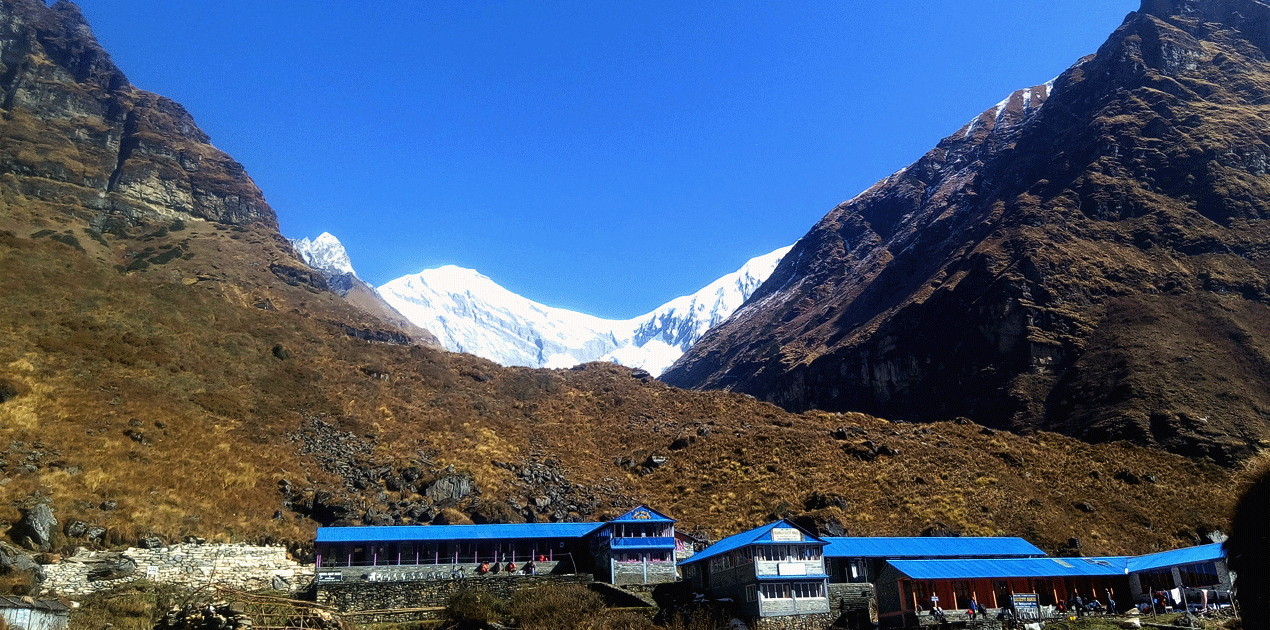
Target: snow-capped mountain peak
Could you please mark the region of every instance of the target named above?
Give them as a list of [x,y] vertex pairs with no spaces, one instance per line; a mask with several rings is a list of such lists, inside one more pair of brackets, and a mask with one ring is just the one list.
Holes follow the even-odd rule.
[[629,320],[609,320],[537,303],[505,289],[477,271],[448,265],[393,280],[378,289],[386,301],[417,325],[435,333],[448,350],[475,354],[505,365],[560,368],[597,360],[608,360],[660,374],[711,327],[728,318],[769,275],[790,247],[754,258],[733,273],[724,276],[691,295],[679,297],[646,314]]
[[312,240],[305,238],[291,241],[293,247],[307,265],[313,268],[333,275],[346,274],[356,275],[348,255],[340,241],[327,231]]

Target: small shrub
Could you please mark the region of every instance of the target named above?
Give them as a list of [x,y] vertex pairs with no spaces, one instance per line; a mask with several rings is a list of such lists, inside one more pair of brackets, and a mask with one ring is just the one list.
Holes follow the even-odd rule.
[[522,630],[565,630],[583,627],[584,623],[601,618],[605,610],[604,602],[598,594],[580,585],[563,585],[520,590],[514,595],[507,608],[508,614]]
[[592,630],[652,630],[656,627],[647,616],[638,612],[627,610],[609,611],[603,618],[592,622]]
[[71,233],[63,233],[61,234],[54,234],[50,236],[51,239],[74,248],[82,252],[84,249],[77,239]]
[[88,228],[82,228],[83,232],[103,246],[109,247],[108,243],[101,232]]
[[687,611],[682,611],[674,615],[667,626],[668,630],[714,630],[728,627],[731,617],[721,611],[702,608],[698,608]]
[[184,252],[178,248],[172,248],[160,254],[151,257],[150,260],[151,264],[160,265],[165,264],[181,256]]
[[501,618],[505,603],[490,593],[469,588],[465,588],[457,592],[448,600],[445,612],[447,621],[461,628],[480,628],[492,621],[496,621]]

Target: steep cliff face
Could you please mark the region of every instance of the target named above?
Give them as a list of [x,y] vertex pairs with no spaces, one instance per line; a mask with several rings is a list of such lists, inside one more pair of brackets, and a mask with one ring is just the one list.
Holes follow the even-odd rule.
[[61,0],[49,8],[38,0],[6,0],[0,3],[0,103],[4,113],[0,128],[0,184],[23,196],[49,200],[72,201],[86,209],[99,232],[116,223],[129,224],[146,217],[186,215],[223,223],[241,224],[260,221],[276,228],[276,216],[241,165],[213,146],[180,104],[133,87],[97,43],[77,6]]
[[78,7],[62,0],[49,7],[39,0],[0,0],[0,230],[21,237],[54,240],[125,274],[155,274],[158,280],[213,288],[230,302],[265,309],[295,309],[369,338],[399,339],[402,331],[426,343],[432,337],[374,298],[373,289],[346,287],[340,295],[326,294],[332,287],[321,274],[306,268],[278,229],[276,216],[241,164],[213,146],[181,104],[134,87],[99,46]]
[[1099,50],[1047,84],[1016,92],[945,140],[921,159],[829,213],[800,242],[733,319],[713,331],[662,377],[673,385],[743,391],[792,409],[858,409],[896,418],[931,420],[960,416],[1011,429],[1053,428],[1090,440],[1129,439],[1230,463],[1245,455],[1268,434],[1270,370],[1270,226],[1269,128],[1270,68],[1266,60],[1269,6],[1255,0],[1146,1]]

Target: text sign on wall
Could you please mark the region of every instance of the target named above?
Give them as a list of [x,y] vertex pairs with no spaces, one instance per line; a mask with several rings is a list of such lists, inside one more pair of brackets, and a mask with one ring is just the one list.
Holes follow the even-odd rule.
[[1040,613],[1039,598],[1037,594],[1031,593],[1016,593],[1011,596],[1011,601],[1017,615],[1017,619],[1040,619]]
[[771,531],[771,540],[774,542],[798,542],[804,540],[800,530],[789,528],[773,528]]

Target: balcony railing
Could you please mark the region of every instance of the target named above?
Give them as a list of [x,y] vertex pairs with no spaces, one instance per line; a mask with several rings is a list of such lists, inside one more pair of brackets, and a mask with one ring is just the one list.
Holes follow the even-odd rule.
[[675,544],[674,537],[627,537],[619,538],[615,537],[610,539],[610,548],[645,548],[654,547],[673,548]]
[[759,561],[755,563],[757,576],[782,576],[803,575],[816,576],[825,574],[824,563],[819,560],[810,560],[806,561],[793,560],[789,561]]

